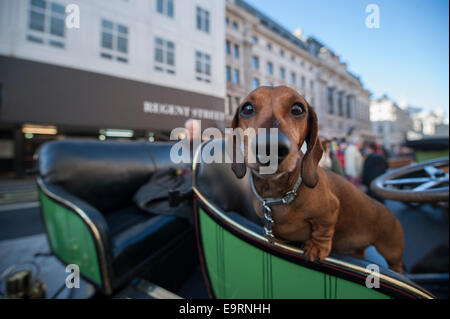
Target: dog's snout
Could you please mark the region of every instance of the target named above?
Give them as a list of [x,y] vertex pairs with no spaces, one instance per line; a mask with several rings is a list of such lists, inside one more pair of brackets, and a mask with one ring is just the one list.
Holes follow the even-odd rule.
[[[267,160],[272,156],[276,156],[279,165],[287,156],[289,152],[290,148],[290,143],[288,138],[284,134],[280,133],[275,135],[267,133],[264,139],[263,137],[257,135],[254,140],[256,144],[256,158],[258,163],[263,166],[267,166],[271,164],[271,160]],[[271,154],[271,147],[278,153],[274,154]]]

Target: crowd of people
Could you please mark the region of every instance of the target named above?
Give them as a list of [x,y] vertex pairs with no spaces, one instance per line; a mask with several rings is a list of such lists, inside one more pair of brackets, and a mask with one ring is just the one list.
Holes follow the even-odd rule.
[[388,168],[388,164],[387,160],[389,156],[388,151],[380,144],[376,142],[364,142],[359,136],[348,140],[344,139],[335,139],[331,140],[327,139],[321,139],[324,153],[319,164],[321,167],[329,169],[335,173],[343,176],[349,180],[352,184],[366,192],[370,196],[379,201],[384,201],[371,191],[370,186],[371,182],[377,177],[385,173]]

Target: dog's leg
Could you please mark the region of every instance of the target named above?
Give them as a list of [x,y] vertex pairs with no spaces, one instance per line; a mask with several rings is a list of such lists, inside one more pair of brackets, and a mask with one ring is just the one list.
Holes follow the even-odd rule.
[[312,261],[319,259],[325,259],[330,254],[332,246],[332,239],[334,234],[335,226],[337,219],[338,212],[337,208],[333,214],[325,214],[314,218],[308,221],[311,223],[312,229],[311,239],[308,239],[305,243],[304,251],[306,256]]
[[383,232],[374,245],[380,254],[383,255],[391,269],[399,273],[403,273],[403,265],[402,260],[404,249],[404,238],[402,228],[400,222],[394,217],[392,222],[392,226],[393,226],[389,232]]

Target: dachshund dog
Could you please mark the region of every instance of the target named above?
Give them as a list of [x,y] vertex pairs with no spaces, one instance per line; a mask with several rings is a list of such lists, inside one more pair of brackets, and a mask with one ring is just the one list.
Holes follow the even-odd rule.
[[[318,135],[318,121],[315,111],[299,93],[285,85],[277,87],[259,87],[248,95],[237,110],[232,122],[232,129],[239,128],[243,129],[276,128],[290,140],[288,151],[273,174],[260,174],[260,164],[248,162],[248,153],[249,139],[244,139],[243,163],[232,162],[232,170],[238,178],[243,178],[248,168],[253,176],[255,189],[262,198],[279,198],[291,190],[301,173],[302,182],[296,193],[295,199],[288,205],[275,205],[271,207],[274,224],[272,230],[277,240],[303,242],[305,255],[312,261],[326,258],[333,251],[364,259],[366,247],[373,245],[385,258],[392,270],[402,273],[402,259],[404,248],[404,238],[401,225],[388,208],[363,193],[344,178],[328,170],[321,169],[318,164],[322,156],[323,151]],[[259,217],[263,219],[261,202],[253,193],[253,206]],[[300,149],[305,141],[307,146],[305,154]]]

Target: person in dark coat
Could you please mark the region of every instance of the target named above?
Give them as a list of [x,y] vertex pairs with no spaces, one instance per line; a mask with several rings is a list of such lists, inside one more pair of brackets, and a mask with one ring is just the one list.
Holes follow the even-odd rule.
[[388,164],[383,155],[377,154],[377,145],[374,143],[369,143],[366,147],[365,152],[367,157],[366,158],[363,165],[362,178],[362,182],[367,188],[367,194],[371,197],[381,202],[384,202],[384,200],[373,193],[370,187],[371,182],[376,178],[386,172],[388,168]]

